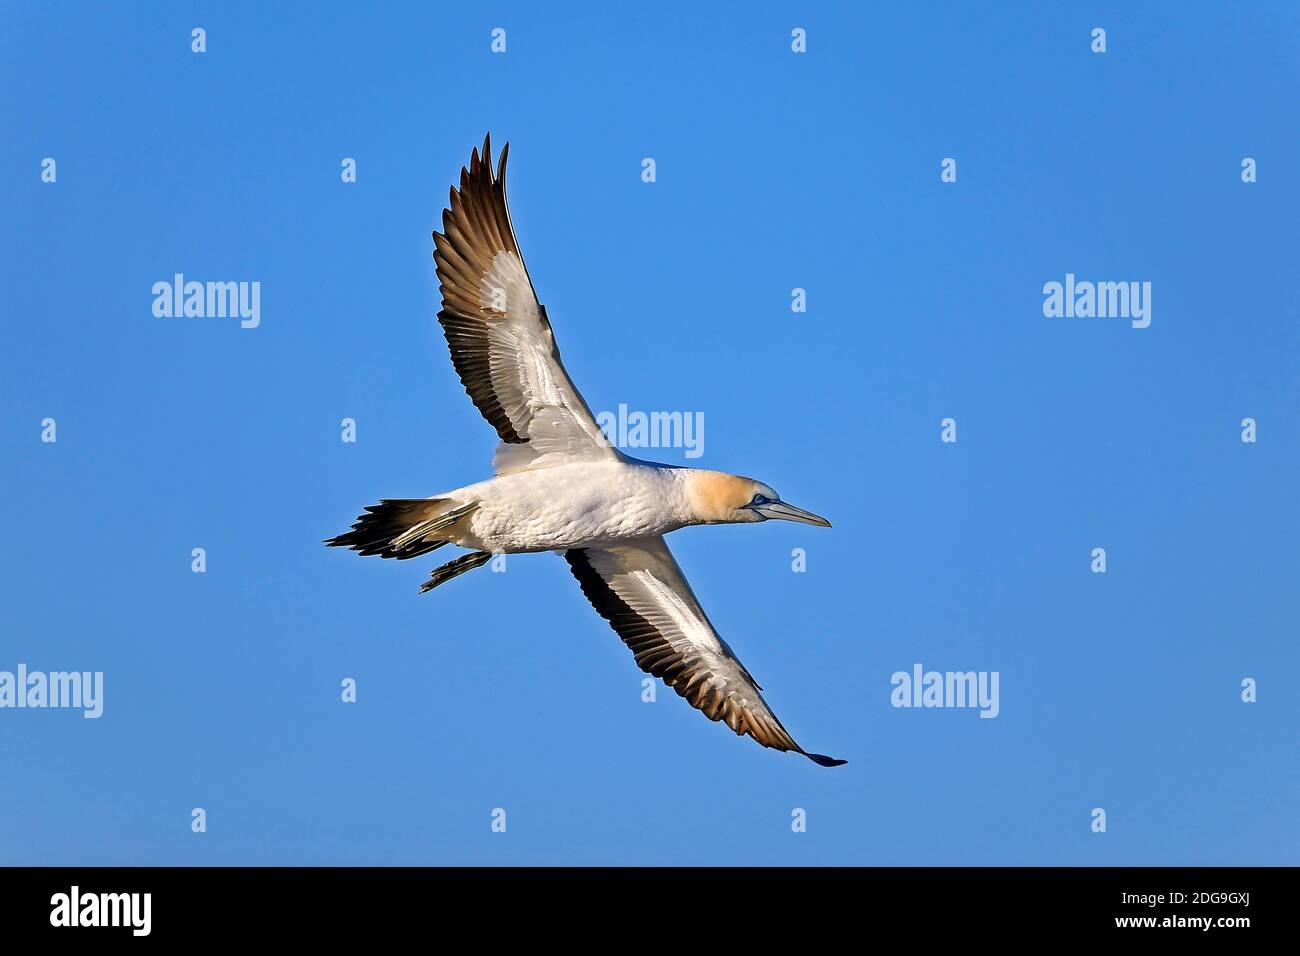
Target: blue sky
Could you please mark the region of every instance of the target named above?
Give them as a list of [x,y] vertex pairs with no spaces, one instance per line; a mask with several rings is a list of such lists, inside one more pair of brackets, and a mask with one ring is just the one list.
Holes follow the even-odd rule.
[[[742,14],[699,4],[581,6],[565,17],[533,4],[349,6],[22,4],[9,6],[0,47],[5,314],[0,362],[0,447],[8,545],[0,554],[0,669],[104,671],[104,714],[0,709],[0,862],[71,864],[733,864],[1244,864],[1300,862],[1296,607],[1300,417],[1295,252],[1299,12],[1288,5],[999,4],[992,12],[941,5],[757,4]],[[704,457],[669,448],[633,453],[751,475],[836,522],[832,531],[785,523],[679,531],[670,541],[698,595],[798,741],[850,761],[835,771],[737,739],[665,690],[642,703],[640,671],[553,554],[516,557],[422,596],[417,588],[436,561],[380,562],[320,546],[377,498],[428,496],[487,476],[494,439],[455,379],[439,329],[430,239],[451,183],[486,130],[511,144],[510,202],[521,244],[573,376],[594,408],[702,412]],[[261,282],[261,324],[153,316],[151,286],[179,272],[192,279]],[[1001,713],[891,707],[892,673],[925,669],[998,672]],[[1081,279],[1151,282],[1153,322],[1043,316],[1044,283]],[[341,158],[357,159],[357,183],[340,182]],[[358,681],[357,703],[340,702],[342,678]],[[807,53],[790,51],[792,28],[807,29]],[[1090,52],[1092,28],[1107,29],[1107,52]],[[193,807],[207,810],[207,833],[190,832]],[[342,418],[357,420],[357,443],[340,441]],[[957,159],[957,182],[939,181],[944,157]],[[206,29],[207,53],[191,53],[192,28]],[[790,311],[793,288],[807,289],[807,313]],[[1258,182],[1242,183],[1242,158],[1257,160]],[[1107,549],[1107,573],[1090,572],[1095,547]],[[42,419],[56,419],[57,443],[41,442]],[[957,443],[939,441],[946,417],[957,420]],[[1258,681],[1258,702],[1240,700],[1245,677]],[[494,27],[506,29],[506,53],[489,50]],[[41,182],[43,158],[57,160],[57,182]]]

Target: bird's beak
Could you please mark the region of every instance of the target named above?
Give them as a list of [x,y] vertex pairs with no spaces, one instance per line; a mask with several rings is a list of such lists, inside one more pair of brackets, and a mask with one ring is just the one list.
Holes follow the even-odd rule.
[[780,501],[772,501],[756,506],[750,506],[752,510],[766,519],[780,519],[826,527],[831,527],[831,522],[820,516],[790,504]]

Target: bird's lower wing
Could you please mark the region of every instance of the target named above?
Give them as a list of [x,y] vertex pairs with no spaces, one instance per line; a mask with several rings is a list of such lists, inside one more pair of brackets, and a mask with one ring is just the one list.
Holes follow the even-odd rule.
[[462,169],[460,186],[451,190],[449,207],[443,212],[443,232],[434,232],[436,269],[444,305],[438,317],[449,345],[454,366],[470,398],[501,438],[495,465],[498,474],[572,461],[619,457],[605,439],[586,404],[564,369],[544,307],[538,303],[509,218],[504,179],[508,147],[501,152],[499,170],[493,171],[489,142],[485,140],[482,158],[475,149],[468,167]]
[[801,753],[823,766],[835,766],[845,762],[804,751],[787,732],[761,696],[758,685],[710,623],[662,536],[635,539],[615,547],[567,550],[564,555],[587,598],[633,652],[640,669],[660,679],[712,720],[725,722],[737,735],[748,735],[767,748]]

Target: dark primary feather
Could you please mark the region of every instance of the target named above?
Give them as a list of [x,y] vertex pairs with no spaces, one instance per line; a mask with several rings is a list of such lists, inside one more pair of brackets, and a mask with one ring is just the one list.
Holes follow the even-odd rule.
[[[475,148],[467,167],[462,168],[459,187],[451,188],[449,206],[443,211],[443,232],[434,232],[434,257],[444,306],[438,314],[457,373],[468,395],[505,444],[532,445],[538,457],[546,452],[535,445],[548,442],[552,451],[563,447],[565,453],[612,456],[614,452],[596,450],[604,444],[594,417],[564,368],[544,307],[538,302],[515,235],[507,203],[505,179],[508,145],[502,150],[497,170],[493,171],[490,138],[485,138],[481,155]],[[542,370],[546,387],[540,387],[536,374]],[[540,415],[543,426],[533,428]]]
[[523,261],[510,220],[505,191],[505,174],[509,145],[502,149],[497,172],[493,173],[489,133],[484,142],[481,159],[478,149],[473,150],[469,166],[462,168],[459,189],[451,187],[448,208],[443,211],[443,233],[434,231],[435,259],[444,308],[437,314],[449,344],[453,364],[470,397],[504,442],[526,443],[499,400],[491,375],[492,350],[486,311],[481,300],[481,282],[498,252],[511,251]]
[[[586,597],[632,651],[640,669],[660,679],[711,720],[725,722],[737,735],[748,735],[767,748],[801,753],[823,767],[839,766],[846,761],[804,751],[788,733],[760,695],[760,687],[709,623],[662,538],[645,538],[606,549],[572,549],[564,554]],[[694,625],[707,630],[714,643],[703,643],[674,624],[674,612],[681,613],[683,608],[692,616]],[[645,590],[643,575],[650,574],[658,586],[670,588],[678,605],[669,611],[655,604],[660,599],[653,590]]]

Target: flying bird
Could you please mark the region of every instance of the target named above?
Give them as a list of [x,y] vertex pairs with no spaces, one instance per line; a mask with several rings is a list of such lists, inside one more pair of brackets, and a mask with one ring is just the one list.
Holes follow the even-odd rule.
[[452,186],[441,232],[433,232],[434,256],[444,308],[438,313],[455,369],[468,395],[499,437],[490,479],[425,499],[386,499],[366,508],[350,530],[324,543],[386,558],[411,559],[450,544],[470,551],[432,571],[422,593],[488,562],[493,555],[553,551],[563,555],[587,599],[633,652],[638,667],[665,682],[696,709],[766,747],[803,754],[824,767],[846,762],[803,750],[781,724],[760,693],[760,687],[712,625],[668,547],[664,535],[687,526],[787,520],[828,527],[828,520],[786,502],[767,484],[737,475],[642,461],[623,454],[607,440],[562,363],[545,306],[538,301],[509,217],[505,185],[508,143],[494,172],[489,136],[461,171],[459,188]]

